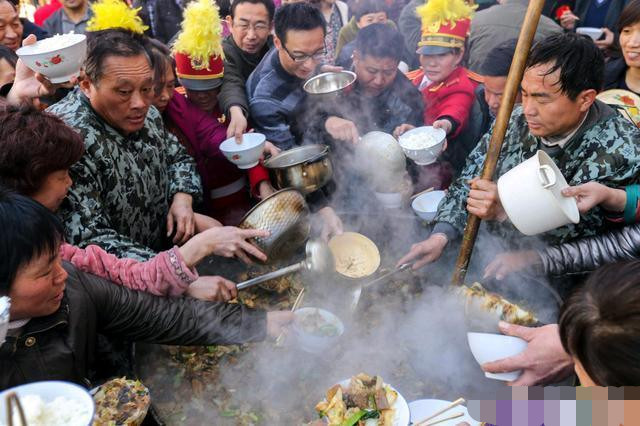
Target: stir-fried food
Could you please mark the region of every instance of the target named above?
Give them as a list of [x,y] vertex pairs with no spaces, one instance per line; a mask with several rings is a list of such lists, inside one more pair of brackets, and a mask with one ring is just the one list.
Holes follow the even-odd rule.
[[326,399],[317,404],[315,408],[319,415],[328,422],[328,426],[374,426],[393,426],[395,411],[393,407],[399,394],[383,382],[380,376],[371,376],[361,373],[350,379],[349,386],[345,388],[338,384],[329,389],[326,394]]
[[366,276],[368,270],[368,266],[365,260],[356,256],[350,255],[348,256],[338,257],[336,260],[336,270],[344,275],[355,278]]
[[322,337],[334,337],[338,335],[340,330],[335,324],[329,321],[328,321],[317,309],[301,317],[298,322],[303,331],[309,334]]
[[522,325],[532,325],[538,322],[538,320],[533,313],[520,307],[520,306],[507,300],[495,293],[489,292],[479,283],[475,283],[470,287],[462,286],[460,290],[461,294],[466,297],[469,301],[479,301],[481,308],[494,312],[503,320],[510,323]]
[[140,424],[146,415],[150,401],[149,391],[140,381],[128,380],[124,378],[116,378],[100,386],[94,397],[96,405],[96,423],[102,425],[133,425]]

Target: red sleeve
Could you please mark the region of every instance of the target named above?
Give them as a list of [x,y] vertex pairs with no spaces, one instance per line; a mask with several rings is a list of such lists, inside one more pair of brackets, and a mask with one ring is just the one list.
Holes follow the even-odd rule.
[[473,88],[470,92],[465,84],[464,86],[455,88],[455,90],[440,99],[438,106],[438,115],[435,120],[446,117],[450,117],[457,122],[457,126],[453,134],[447,136],[450,138],[455,138],[465,128],[468,121],[471,108],[473,104],[474,96]]
[[255,196],[259,196],[258,190],[258,186],[261,181],[269,180],[269,173],[267,169],[260,162],[258,165],[248,170],[249,182],[250,184],[251,194]]

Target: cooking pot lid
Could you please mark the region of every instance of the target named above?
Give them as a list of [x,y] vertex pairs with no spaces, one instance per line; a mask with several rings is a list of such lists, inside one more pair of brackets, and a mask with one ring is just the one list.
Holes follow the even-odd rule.
[[325,145],[317,145],[308,145],[291,149],[283,152],[265,161],[264,166],[271,169],[285,168],[311,161],[314,161],[325,155],[329,152],[329,147]]

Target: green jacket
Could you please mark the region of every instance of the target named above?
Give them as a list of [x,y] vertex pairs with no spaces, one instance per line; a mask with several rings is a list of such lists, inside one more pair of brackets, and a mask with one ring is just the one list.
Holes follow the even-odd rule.
[[117,256],[145,260],[154,256],[156,252],[165,248],[165,241],[167,214],[174,195],[178,192],[190,193],[194,198],[194,206],[201,197],[201,184],[193,160],[173,135],[166,130],[159,112],[154,106],[149,109],[143,129],[126,137],[109,125],[94,111],[85,95],[77,88],[59,102],[50,107],[48,111],[60,117],[83,136],[85,144],[85,152],[79,162],[72,166],[70,172],[73,184],[60,212],[66,228],[69,243],[83,247],[94,244]]
[[[585,121],[578,131],[563,148],[544,146],[539,138],[530,134],[521,105],[513,111],[502,148],[495,175],[496,179],[537,152],[541,149],[551,156],[571,186],[593,181],[614,187],[624,186],[637,181],[640,174],[640,131],[603,102],[596,101],[591,108]],[[491,136],[488,132],[470,154],[461,175],[451,186],[437,213],[435,231],[445,233],[451,240],[460,236],[464,229],[467,218],[466,202],[469,191],[468,180],[480,176]],[[492,221],[486,222],[489,232],[501,237],[515,248],[525,247],[539,237],[547,244],[563,243],[579,238],[596,235],[605,228],[604,213],[597,208],[581,217],[580,224],[564,226],[532,238],[522,235],[508,220],[502,223]]]

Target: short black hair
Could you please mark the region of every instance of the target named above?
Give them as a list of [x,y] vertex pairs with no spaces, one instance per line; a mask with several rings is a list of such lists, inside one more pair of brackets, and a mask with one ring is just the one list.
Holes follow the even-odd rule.
[[124,29],[107,29],[102,31],[87,32],[87,57],[85,61],[85,72],[87,76],[93,83],[97,83],[102,76],[103,70],[103,64],[107,57],[113,56],[126,57],[132,57],[144,55],[147,59],[151,68],[153,65],[147,49],[149,44],[147,37]]
[[362,57],[367,56],[371,56],[379,58],[391,58],[400,62],[404,50],[398,47],[403,45],[403,39],[401,34],[395,29],[385,24],[378,23],[367,26],[359,30],[355,42],[355,51]]
[[365,15],[373,13],[378,13],[383,12],[388,13],[388,8],[386,4],[383,0],[357,0],[353,2],[350,8],[357,22]]
[[624,28],[635,24],[640,22],[640,0],[631,0],[623,9],[621,13],[618,21],[617,26],[618,33],[621,33]]
[[493,77],[504,77],[508,76],[510,68],[515,52],[517,43],[517,39],[510,39],[496,46],[489,51],[482,64],[480,70],[481,75]]
[[297,3],[287,4],[279,8],[276,13],[274,21],[275,33],[282,43],[286,43],[286,35],[289,30],[308,31],[318,28],[322,28],[324,34],[326,35],[326,23],[324,18],[319,9],[305,2],[299,2]]
[[562,344],[566,352],[577,359],[591,379],[599,386],[634,386],[640,383],[640,260],[605,265],[590,275],[585,284],[572,294],[560,311],[559,330]]
[[238,5],[243,3],[260,4],[264,5],[268,13],[270,23],[272,21],[273,21],[275,13],[275,6],[273,0],[236,0],[232,2],[230,10],[230,15],[233,19],[235,16],[235,10]]
[[5,60],[15,69],[17,63],[18,57],[16,53],[14,51],[3,45],[0,45],[0,59],[4,59]]
[[599,92],[603,88],[605,62],[604,57],[600,50],[591,39],[586,38],[574,33],[560,33],[548,37],[536,43],[532,49],[527,62],[527,69],[544,64],[552,64],[551,69],[547,72],[547,76],[560,69],[559,83],[562,92],[568,96],[570,100],[575,100],[582,91],[592,89]]
[[0,237],[0,285],[0,294],[5,295],[9,293],[19,269],[38,257],[45,254],[53,254],[57,252],[63,239],[64,232],[62,224],[55,214],[39,203],[28,197],[20,195],[0,186]]

